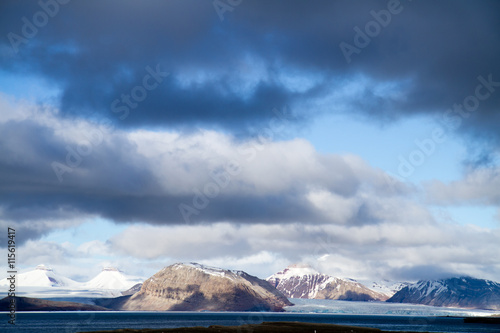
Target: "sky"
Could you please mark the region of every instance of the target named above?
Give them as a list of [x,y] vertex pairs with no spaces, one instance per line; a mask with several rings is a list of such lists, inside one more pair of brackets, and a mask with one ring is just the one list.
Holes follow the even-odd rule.
[[304,262],[327,274],[362,279],[419,280],[464,275],[500,281],[499,237],[500,204],[500,4],[496,1],[354,1],[244,0],[95,1],[61,0],[21,1],[7,0],[0,3],[0,226],[6,236],[0,238],[0,247],[7,252],[7,227],[16,229],[17,265],[22,272],[42,263],[75,280],[87,281],[106,266],[116,266],[128,274],[148,277],[169,264],[191,261],[231,269],[240,269],[263,279],[293,263]]

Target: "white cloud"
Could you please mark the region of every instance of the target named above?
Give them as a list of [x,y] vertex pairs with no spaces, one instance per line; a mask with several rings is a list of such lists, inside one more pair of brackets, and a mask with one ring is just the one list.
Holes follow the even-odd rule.
[[[97,215],[117,221],[134,221],[156,223],[184,223],[185,216],[177,207],[182,203],[194,207],[197,193],[203,198],[193,217],[198,222],[215,222],[223,220],[258,223],[266,220],[287,223],[304,222],[371,223],[378,218],[370,215],[376,210],[368,204],[373,197],[405,196],[412,190],[405,184],[392,180],[383,172],[371,167],[359,157],[349,155],[319,154],[307,140],[272,141],[263,137],[246,140],[239,140],[230,135],[206,130],[186,134],[164,130],[132,130],[128,132],[99,123],[61,118],[56,109],[44,110],[20,103],[14,105],[22,110],[23,117],[11,118],[7,116],[9,110],[3,110],[0,126],[16,135],[15,139],[8,136],[0,150],[0,166],[7,165],[9,171],[0,182],[9,183],[13,192],[26,197],[22,204],[5,202],[0,218],[23,221],[61,216]],[[277,134],[278,128],[269,127],[272,133]],[[38,139],[33,142],[33,133],[38,134]]]
[[329,217],[330,220],[340,224],[348,223],[356,214],[360,208],[362,202],[353,198],[348,198],[323,190],[313,191],[308,194],[307,199],[318,209],[324,212],[325,215]]
[[485,205],[500,206],[500,167],[482,167],[470,171],[465,175],[463,179],[446,184],[437,180],[426,184],[426,188],[429,201],[436,204],[447,205],[459,205],[468,204]]
[[228,223],[219,223],[201,227],[184,226],[130,227],[110,240],[112,251],[131,257],[160,260],[167,257],[171,261],[199,261],[207,264],[235,269],[245,268],[262,277],[272,273],[270,269],[279,270],[291,263],[305,261],[327,273],[354,278],[399,278],[405,274],[416,274],[411,267],[423,267],[420,273],[431,275],[430,268],[434,269],[435,273],[452,272],[497,280],[500,273],[500,259],[490,254],[497,250],[498,230],[483,229],[472,226],[462,226],[450,224],[439,224],[432,221],[422,221],[414,224],[400,224],[396,222],[387,222],[370,225],[350,226],[340,225],[264,224],[236,226]]
[[71,258],[75,256],[74,249],[69,248],[67,244],[61,244],[50,241],[34,241],[30,240],[16,250],[19,255],[17,262],[21,267],[30,266],[35,266],[41,264],[53,265],[62,264],[70,264]]
[[97,240],[92,240],[94,241],[89,241],[84,243],[77,247],[76,251],[80,254],[82,255],[91,256],[97,256],[101,255],[108,254],[110,253],[110,249],[109,244],[107,244],[101,241]]
[[[25,243],[26,265],[45,263],[51,265],[80,264],[92,271],[105,264],[119,265],[131,274],[146,275],[176,261],[200,261],[230,268],[244,267],[261,276],[288,263],[307,260],[345,276],[362,277],[372,274],[389,277],[404,273],[409,264],[420,267],[439,267],[445,270],[472,274],[481,273],[490,278],[500,276],[499,259],[491,255],[497,250],[498,231],[437,222],[429,211],[419,200],[417,188],[392,179],[383,171],[373,168],[356,155],[319,154],[310,143],[301,139],[277,141],[259,139],[242,140],[214,131],[201,131],[185,134],[173,131],[132,130],[128,132],[82,121],[72,122],[56,117],[53,110],[41,113],[26,106],[23,116],[9,117],[3,109],[0,127],[18,133],[15,139],[7,137],[0,163],[9,173],[0,174],[0,181],[8,185],[9,200],[0,207],[0,224],[6,226],[17,218],[16,225],[25,239],[36,239],[52,230],[76,226],[88,216],[101,216],[116,222],[139,221],[105,242],[90,240],[74,249],[71,245],[31,240]],[[446,185],[437,182],[426,188],[436,200],[443,203],[469,201],[498,204],[498,171],[493,169],[472,171],[465,180]],[[60,183],[50,167],[54,159],[65,162],[65,146],[80,144],[91,133],[98,142]],[[192,204],[197,189],[202,193],[208,184],[217,184],[212,171],[225,175],[216,195],[211,196],[205,206],[198,209],[196,225],[184,225],[178,209],[179,202]],[[34,130],[44,133],[36,142],[29,141]],[[228,162],[238,166],[229,173]],[[25,153],[20,147],[31,147]],[[23,206],[14,198],[22,198]]]
[[135,225],[128,228],[126,230],[110,239],[110,243],[112,248],[126,255],[147,259],[155,259],[163,257],[172,258],[176,258],[179,260],[198,260],[210,258],[221,254],[230,252],[234,255],[241,255],[243,250],[248,252],[248,245],[245,240],[245,235],[241,233],[239,228],[228,223],[221,223],[213,225],[161,227],[157,226]]

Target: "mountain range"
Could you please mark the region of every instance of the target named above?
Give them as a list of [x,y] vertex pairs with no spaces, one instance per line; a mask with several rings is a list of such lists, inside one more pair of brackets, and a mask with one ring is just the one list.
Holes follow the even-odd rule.
[[[25,273],[17,274],[17,287],[78,287],[80,283],[56,273],[50,268],[44,265],[39,265],[33,270]],[[0,281],[0,286],[7,286],[9,283],[6,278],[1,280]]]
[[423,280],[407,286],[403,288],[386,301],[397,303],[410,303],[444,307],[451,307],[481,309],[494,310],[500,310],[500,284],[496,282],[488,280],[478,279],[470,277],[456,277],[452,278],[435,280]]
[[[108,267],[88,282],[77,282],[58,274],[48,267],[41,264],[31,271],[18,274],[17,295],[57,300],[69,300],[97,305],[116,310],[168,310],[191,311],[203,310],[222,311],[238,311],[253,310],[282,311],[284,307],[292,305],[288,299],[342,300],[349,301],[385,301],[393,303],[408,303],[435,306],[474,309],[500,310],[500,283],[469,277],[459,277],[437,280],[423,280],[415,283],[384,281],[359,281],[322,274],[309,266],[299,264],[291,265],[263,280],[242,271],[233,271],[191,263],[179,263],[164,268],[146,280],[128,275],[115,268]],[[4,279],[0,281],[0,287],[8,285],[9,281]]]
[[[121,296],[123,292],[143,282],[144,278],[128,275],[114,267],[105,267],[99,274],[89,281],[85,282],[78,282],[59,274],[55,272],[51,268],[44,265],[38,265],[35,269],[23,273],[17,274],[17,294],[41,297],[112,297]],[[0,287],[7,286],[11,283],[5,278],[0,281]]]

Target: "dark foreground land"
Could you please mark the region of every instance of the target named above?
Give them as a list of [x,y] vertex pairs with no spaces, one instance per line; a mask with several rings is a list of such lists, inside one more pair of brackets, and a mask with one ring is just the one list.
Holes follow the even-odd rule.
[[[109,311],[109,309],[99,306],[85,304],[73,302],[61,301],[53,301],[41,299],[25,297],[15,297],[15,307],[16,311]],[[6,297],[0,300],[0,311],[4,311],[8,312],[10,309],[11,301],[11,297]]]
[[[297,322],[264,322],[260,324],[250,324],[238,326],[221,326],[215,325],[207,327],[176,328],[172,329],[144,329],[140,330],[122,329],[111,331],[101,331],[91,333],[109,333],[111,332],[118,333],[182,333],[190,332],[203,333],[275,333],[356,333],[380,333],[389,332],[378,329],[328,324],[305,323]],[[84,333],[90,333],[92,332],[81,332]],[[391,333],[398,333],[392,331]],[[413,332],[404,332],[411,333]]]
[[[467,323],[474,323],[493,324],[500,325],[500,316],[498,315],[494,315],[496,316],[486,317],[469,317],[464,319],[464,322]],[[500,332],[500,327],[499,330]]]

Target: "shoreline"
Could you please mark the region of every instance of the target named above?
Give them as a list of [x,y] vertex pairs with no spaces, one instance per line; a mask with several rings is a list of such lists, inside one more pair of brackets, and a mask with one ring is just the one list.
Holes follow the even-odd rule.
[[[375,328],[342,325],[318,323],[294,322],[265,322],[258,324],[246,324],[238,326],[230,326],[212,325],[208,327],[190,327],[159,329],[120,329],[108,331],[78,332],[81,333],[185,333],[189,332],[202,333],[264,333],[301,333],[305,332],[338,333],[418,333],[409,331],[400,332],[396,331],[385,331]],[[417,332],[420,333],[429,333],[427,332]]]

